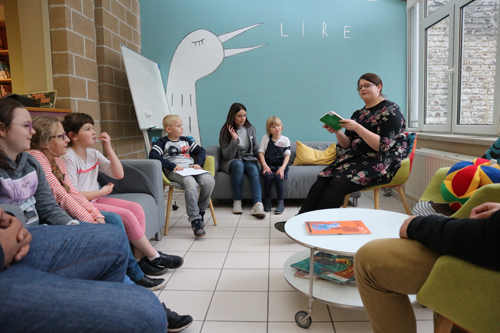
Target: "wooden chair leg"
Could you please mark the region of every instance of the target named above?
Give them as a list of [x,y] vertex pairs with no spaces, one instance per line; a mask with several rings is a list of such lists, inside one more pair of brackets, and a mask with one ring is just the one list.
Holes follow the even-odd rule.
[[375,209],[379,209],[379,188],[375,188],[374,191],[374,207]]
[[350,194],[347,194],[345,197],[343,205],[343,208],[345,208],[349,205],[348,204],[350,196]]
[[434,333],[450,333],[453,327],[454,323],[445,317],[441,316],[440,316],[434,328]]
[[411,215],[411,211],[409,207],[406,199],[405,196],[404,192],[401,186],[400,186],[395,189],[398,191],[398,192],[405,209],[406,213],[406,214]]
[[169,188],[168,197],[166,214],[165,223],[164,235],[165,237],[168,233],[169,222],[172,204],[173,191],[173,187],[171,185]]
[[214,224],[214,226],[217,226],[217,221],[215,216],[214,207],[213,209],[212,199],[210,199],[209,204],[210,209],[212,217]]

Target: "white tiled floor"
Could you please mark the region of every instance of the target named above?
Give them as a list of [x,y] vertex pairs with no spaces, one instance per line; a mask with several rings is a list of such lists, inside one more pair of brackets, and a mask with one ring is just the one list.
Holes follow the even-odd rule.
[[[182,268],[167,272],[163,277],[168,281],[164,289],[154,293],[169,307],[181,314],[190,314],[196,320],[184,333],[224,333],[228,332],[249,333],[309,332],[362,333],[372,332],[366,313],[362,310],[350,310],[326,305],[318,302],[314,302],[312,315],[313,321],[311,327],[306,331],[296,325],[294,318],[297,311],[308,309],[308,296],[292,289],[285,280],[282,273],[283,262],[293,253],[305,249],[274,229],[274,222],[284,220],[295,215],[299,211],[297,205],[288,205],[283,215],[268,214],[266,218],[261,220],[249,215],[250,204],[244,205],[244,212],[241,216],[232,214],[230,202],[216,206],[218,226],[214,226],[208,210],[206,216],[207,224],[206,229],[207,235],[200,239],[195,239],[186,215],[183,194],[179,192],[174,194],[179,210],[172,211],[169,234],[159,242],[152,242],[156,248],[169,254],[182,255],[185,261]],[[414,308],[416,313],[418,333],[433,332],[432,311],[417,304]],[[403,205],[394,198],[381,196],[380,203],[383,209],[404,213]],[[365,192],[357,203],[359,208],[373,208],[373,192]]]

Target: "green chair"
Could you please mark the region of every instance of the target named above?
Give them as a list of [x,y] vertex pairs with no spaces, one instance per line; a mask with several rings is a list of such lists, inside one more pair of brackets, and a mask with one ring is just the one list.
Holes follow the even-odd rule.
[[[415,153],[417,137],[417,133],[407,133],[408,148],[409,152],[408,157],[403,160],[400,167],[396,173],[392,180],[389,184],[378,185],[365,189],[361,190],[361,192],[374,190],[374,208],[379,210],[379,192],[380,188],[388,188],[395,187],[400,197],[406,212],[409,215],[411,215],[411,211],[409,207],[403,190],[401,186],[408,180],[411,173],[412,165]],[[347,207],[350,195],[346,194],[344,201],[343,208]]]
[[428,278],[417,295],[417,300],[422,304],[430,308],[436,313],[440,315],[434,327],[434,333],[449,333],[454,325],[471,332],[478,333],[485,333],[500,332],[500,272],[495,271],[480,267],[455,257],[445,255],[440,257],[436,262]]
[[[451,217],[458,218],[468,218],[473,208],[487,202],[500,202],[500,184],[491,184],[480,187],[462,207],[456,212],[451,215]],[[436,204],[449,204],[443,198],[441,194],[441,186],[445,178],[447,173],[450,168],[446,167],[447,168],[441,168],[437,170],[432,179],[419,200],[420,201],[430,202],[431,201]]]

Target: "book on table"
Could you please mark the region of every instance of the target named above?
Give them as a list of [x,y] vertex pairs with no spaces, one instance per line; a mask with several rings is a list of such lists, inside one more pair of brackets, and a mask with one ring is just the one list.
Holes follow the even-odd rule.
[[372,234],[363,222],[359,220],[353,220],[351,221],[307,221],[305,222],[307,230],[309,234],[326,234],[331,235],[354,234]]
[[341,128],[340,124],[339,123],[344,119],[334,111],[329,111],[319,119],[319,120],[336,130],[340,130]]
[[[330,253],[320,251],[314,254],[314,262],[313,277],[330,281],[341,284],[348,284],[353,282],[355,278],[354,274],[353,257],[344,256],[340,256]],[[307,258],[298,262],[291,264],[291,267],[295,268],[308,274],[310,270],[310,258]]]

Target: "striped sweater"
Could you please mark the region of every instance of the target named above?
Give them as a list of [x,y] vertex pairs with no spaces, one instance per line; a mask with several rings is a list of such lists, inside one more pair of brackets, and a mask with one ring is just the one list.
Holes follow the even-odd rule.
[[72,184],[67,174],[66,168],[63,160],[57,157],[55,159],[56,163],[59,167],[64,176],[64,183],[70,188],[70,192],[68,193],[55,176],[52,171],[52,168],[48,159],[41,151],[35,150],[30,150],[29,153],[32,154],[41,165],[44,171],[52,192],[57,203],[72,217],[80,221],[95,223],[96,218],[103,218],[103,216],[92,203],[89,202],[83,195],[78,192]]

